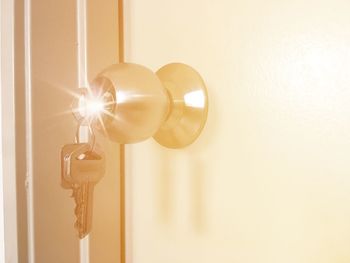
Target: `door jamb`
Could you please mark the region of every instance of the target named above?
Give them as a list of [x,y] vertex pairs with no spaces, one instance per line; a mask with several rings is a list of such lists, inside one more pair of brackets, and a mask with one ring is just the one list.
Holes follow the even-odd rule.
[[2,244],[0,250],[0,261],[5,262],[18,262],[17,218],[16,177],[16,161],[15,128],[15,105],[14,66],[14,0],[2,0],[0,6],[0,27],[1,31],[0,38],[0,51],[1,55],[0,64],[0,85],[1,89],[0,100],[0,139],[0,202],[0,244]]

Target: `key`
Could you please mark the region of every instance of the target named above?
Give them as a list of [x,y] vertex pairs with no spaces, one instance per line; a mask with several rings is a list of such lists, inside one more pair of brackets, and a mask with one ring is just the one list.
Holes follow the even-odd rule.
[[75,211],[76,218],[75,227],[78,231],[79,238],[83,238],[91,231],[93,210],[93,197],[94,187],[104,175],[105,169],[105,159],[103,154],[99,154],[94,151],[92,151],[90,145],[85,143],[79,144],[68,144],[63,147],[61,153],[61,167],[62,171],[61,176],[62,182],[62,186],[67,189],[72,189],[73,191],[72,197],[74,198],[76,204]]

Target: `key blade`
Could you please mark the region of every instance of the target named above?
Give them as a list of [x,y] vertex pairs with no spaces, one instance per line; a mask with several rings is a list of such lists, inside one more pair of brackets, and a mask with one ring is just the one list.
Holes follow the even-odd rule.
[[93,201],[94,183],[86,183],[81,185],[77,189],[74,195],[74,197],[76,204],[75,212],[76,218],[75,228],[77,229],[79,238],[82,239],[91,232],[92,225],[93,205]]

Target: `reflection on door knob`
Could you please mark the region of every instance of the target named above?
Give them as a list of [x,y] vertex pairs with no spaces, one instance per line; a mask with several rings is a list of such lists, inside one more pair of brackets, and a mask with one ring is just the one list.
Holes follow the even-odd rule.
[[137,64],[124,63],[110,66],[100,73],[92,82],[89,90],[74,102],[74,113],[77,118],[87,120],[92,127],[106,134],[111,140],[123,144],[135,143],[152,137],[163,146],[171,148],[182,148],[194,142],[203,128],[207,118],[208,102],[207,93],[204,82],[198,73],[192,68],[184,64],[176,63],[166,65],[154,73],[150,70]]

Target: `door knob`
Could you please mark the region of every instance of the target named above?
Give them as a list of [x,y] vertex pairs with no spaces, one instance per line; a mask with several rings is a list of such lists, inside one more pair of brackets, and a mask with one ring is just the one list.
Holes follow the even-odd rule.
[[149,69],[140,65],[128,63],[114,64],[102,71],[92,82],[89,87],[73,104],[73,112],[78,120],[88,121],[93,129],[98,130],[114,141],[123,144],[136,143],[152,137],[163,146],[170,148],[181,148],[189,145],[195,141],[204,127],[207,118],[208,104],[207,90],[201,77],[194,69],[187,65],[178,63],[167,64],[155,73]]

